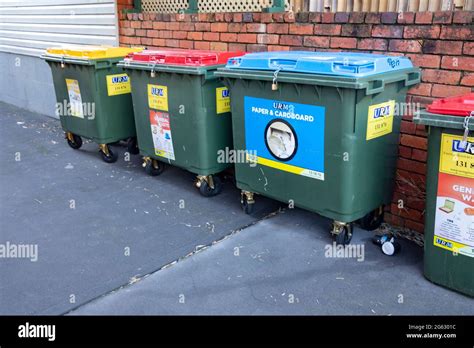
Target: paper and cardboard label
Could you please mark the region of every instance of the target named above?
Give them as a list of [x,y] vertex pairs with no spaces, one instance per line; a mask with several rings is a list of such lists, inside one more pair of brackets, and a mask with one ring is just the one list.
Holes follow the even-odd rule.
[[216,106],[217,114],[228,113],[231,111],[230,98],[230,93],[227,87],[222,87],[220,88],[216,88]]
[[171,129],[170,118],[169,114],[165,112],[150,110],[150,119],[151,129],[155,152],[156,155],[160,157],[172,160],[175,160],[175,156]]
[[449,134],[442,134],[440,156],[440,163],[438,179],[438,188],[436,202],[434,245],[461,255],[474,257],[474,153],[474,138],[468,138],[468,144],[466,148],[460,148],[460,142],[463,137]]
[[68,92],[70,107],[72,117],[73,116],[81,118],[84,118],[84,113],[82,99],[78,81],[73,79],[65,79],[66,83]]
[[129,76],[126,74],[117,74],[113,75],[110,75],[106,76],[108,96],[113,96],[132,93],[131,92],[131,85]]
[[369,106],[368,116],[367,131],[366,140],[370,140],[381,137],[388,134],[392,133],[393,129],[394,116],[395,106],[395,102],[396,101],[392,100],[387,102],[379,104]]
[[164,111],[169,111],[168,100],[168,90],[167,86],[156,85],[148,84],[148,98],[149,108],[152,109]]

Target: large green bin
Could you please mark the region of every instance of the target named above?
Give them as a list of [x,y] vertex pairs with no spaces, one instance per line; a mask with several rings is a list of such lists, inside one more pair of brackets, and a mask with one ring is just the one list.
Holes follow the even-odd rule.
[[408,87],[420,82],[420,73],[407,58],[356,53],[304,52],[274,52],[250,54],[230,60],[226,67],[218,70],[217,75],[223,77],[231,93],[234,147],[236,151],[247,151],[247,163],[236,163],[236,184],[242,191],[242,209],[251,214],[256,193],[314,212],[334,220],[332,232],[338,243],[349,244],[352,234],[352,222],[361,219],[362,226],[368,229],[374,229],[380,225],[383,217],[383,206],[391,202],[398,149],[401,114],[396,114],[405,101]]
[[[474,127],[474,92],[464,97],[441,100],[434,103],[427,110],[423,110],[413,119],[417,123],[426,125],[428,129],[428,159],[425,228],[425,240],[424,273],[427,278],[433,282],[474,297],[474,138],[472,134]],[[464,138],[466,124],[471,132],[471,137]],[[473,115],[469,122],[468,115]]]
[[129,78],[117,64],[125,56],[132,52],[142,51],[142,48],[132,48],[93,46],[76,47],[72,46],[64,48],[51,48],[41,57],[47,61],[51,68],[57,101],[56,111],[60,119],[62,127],[66,134],[66,140],[73,149],[79,149],[82,145],[82,137],[89,139],[98,144],[103,160],[109,163],[117,161],[117,156],[108,145],[123,140],[128,140],[128,149],[133,153],[138,153],[131,95],[131,86]]
[[224,66],[228,59],[243,54],[238,52],[223,52],[180,50],[166,50],[156,51],[148,50],[138,53],[132,54],[118,65],[128,72],[131,78],[133,90],[133,101],[139,149],[144,158],[144,166],[148,174],[154,176],[161,174],[164,162],[185,169],[197,175],[196,185],[204,196],[214,196],[221,191],[221,182],[217,174],[232,165],[218,156],[232,148],[232,138],[229,95],[228,90],[214,74],[217,68]]

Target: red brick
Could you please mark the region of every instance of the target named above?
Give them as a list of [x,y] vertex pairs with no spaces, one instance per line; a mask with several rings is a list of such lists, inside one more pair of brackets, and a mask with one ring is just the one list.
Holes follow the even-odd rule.
[[473,11],[456,11],[455,13],[454,11],[453,22],[453,23],[458,24],[472,24],[473,18]]
[[211,23],[211,32],[227,32],[228,30],[228,25],[227,23],[223,23],[219,22],[220,23]]
[[181,40],[179,43],[179,47],[185,49],[193,49],[194,47],[194,43],[193,41],[185,40]]
[[136,29],[141,29],[141,22],[139,21],[133,21],[131,22],[130,23],[130,27]]
[[201,32],[188,32],[187,40],[199,41],[203,40],[203,33]]
[[237,42],[237,38],[238,34],[234,33],[222,33],[220,36],[220,40],[224,42],[233,42],[233,43]]
[[175,48],[179,48],[180,46],[179,42],[180,42],[179,40],[171,39],[167,39],[166,38],[165,43],[167,47]]
[[450,57],[446,56],[442,58],[441,67],[444,69],[457,70],[474,71],[474,57],[466,57],[462,56]]
[[217,42],[211,42],[210,47],[211,50],[222,51],[228,51],[228,45],[227,43]]
[[432,85],[428,83],[421,83],[419,84],[414,86],[409,90],[411,95],[412,94],[426,96],[430,96],[431,94]]
[[404,158],[398,158],[397,164],[397,168],[420,174],[425,174],[426,172],[426,163],[424,163]]
[[[198,31],[200,30],[195,30],[195,24],[193,23],[183,22],[181,23],[180,24],[179,29],[182,31]],[[210,30],[210,25],[209,28]]]
[[234,13],[233,16],[233,21],[234,23],[238,23],[243,21],[243,17],[242,13]]
[[425,107],[430,104],[437,99],[432,97],[418,96],[413,96],[412,98],[412,102],[420,104],[421,107]]
[[199,13],[197,18],[199,22],[209,22],[211,21],[211,17],[210,15],[212,14],[208,13]]
[[406,221],[402,218],[398,216],[386,212],[384,215],[384,221],[389,224],[393,226],[404,227],[404,222]]
[[208,41],[219,41],[220,35],[219,33],[208,32],[204,32],[203,35],[203,40]]
[[136,29],[135,34],[136,36],[143,37],[147,36],[147,30],[143,29]]
[[273,16],[273,21],[279,23],[283,23],[284,21],[284,13],[274,13]]
[[459,84],[461,76],[461,72],[432,69],[425,69],[422,73],[422,81],[427,82],[431,82],[435,83],[455,85]]
[[309,36],[304,38],[304,46],[310,47],[314,47],[323,48],[329,47],[330,42],[330,38],[329,37],[319,36]]
[[468,55],[474,55],[474,42],[466,42],[464,43],[463,54]]
[[416,131],[416,135],[424,137],[427,137],[428,135],[426,128],[426,126],[418,124],[417,123]]
[[166,29],[171,31],[175,31],[179,30],[180,24],[181,23],[175,22],[170,22],[166,24]]
[[398,13],[396,12],[383,12],[385,13],[381,13],[381,23],[386,24],[393,24],[397,23],[398,15]]
[[248,23],[247,25],[246,23],[246,28],[247,32],[252,33],[265,33],[266,31],[266,24],[258,23]]
[[280,40],[280,45],[295,46],[302,46],[303,44],[303,38],[302,36],[292,35],[281,35]]
[[413,54],[408,54],[405,56],[409,57],[415,66],[427,68],[438,68],[440,67],[441,57],[436,55]]
[[272,13],[262,13],[261,16],[261,22],[264,23],[272,23],[273,21]]
[[364,23],[366,14],[363,12],[351,12],[349,15],[349,23],[359,24]]
[[404,32],[403,37],[408,39],[415,38],[413,39],[420,38],[428,38],[435,39],[439,37],[440,36],[440,32],[441,30],[439,25],[425,26],[419,26],[413,25],[415,26],[407,26],[404,28]]
[[381,15],[380,13],[376,13],[370,12],[371,13],[367,13],[365,18],[365,22],[371,24],[379,24],[381,21]]
[[147,30],[147,36],[150,37],[154,38],[159,37],[160,33],[160,31],[156,30]]
[[207,32],[211,30],[211,24],[209,23],[196,23],[194,24],[195,28],[195,31],[202,31]]
[[400,140],[401,144],[406,146],[424,150],[427,150],[427,139],[422,137],[414,136],[412,135],[402,134]]
[[250,52],[266,52],[267,50],[267,45],[252,44],[248,44],[245,51]]
[[359,25],[353,24],[347,24],[342,27],[341,35],[344,36],[348,36],[360,38],[366,37],[370,37],[371,36],[372,26],[368,24]]
[[311,23],[321,23],[321,13],[311,12],[310,11],[308,21]]
[[410,221],[412,220],[407,220],[406,219],[404,228],[405,227],[409,229],[423,234],[424,232],[424,224],[420,222]]
[[[396,204],[392,204],[391,209],[391,213],[405,218],[411,220],[419,222],[422,222],[424,218],[423,214],[420,211],[406,207],[402,208],[404,209],[399,209],[397,205]],[[406,223],[408,221],[405,221],[405,225]]]
[[305,35],[312,35],[314,30],[314,25],[312,24],[301,24],[295,23],[297,24],[291,24],[289,27],[289,32],[290,34]]
[[[158,31],[158,37],[166,39],[168,38],[172,38],[172,33],[174,32],[170,31]],[[149,34],[148,36],[150,36]],[[152,37],[154,37],[153,35]]]
[[463,95],[471,92],[471,88],[467,87],[457,86],[453,86],[437,84],[434,84],[433,87],[432,92],[432,96],[435,97],[447,97]]
[[413,12],[402,12],[398,14],[397,22],[400,24],[410,24],[414,23],[415,17],[415,13]]
[[357,46],[357,40],[358,39],[354,38],[331,37],[330,47],[333,48],[340,48],[349,49],[356,48]]
[[453,16],[453,12],[451,11],[435,11],[433,15],[433,24],[450,24],[452,21]]
[[173,31],[172,34],[172,38],[175,39],[186,39],[188,36],[188,32],[184,31]]
[[238,51],[245,52],[247,48],[246,49],[247,45],[246,44],[230,43],[229,44],[229,51]]
[[275,23],[271,23],[267,25],[267,33],[272,34],[288,34],[289,32],[289,25],[287,24]]
[[431,24],[433,19],[433,13],[431,12],[417,12],[416,15],[415,23],[418,24]]
[[413,149],[412,154],[412,159],[415,160],[423,162],[426,162],[427,158],[427,151],[425,151],[417,149]]
[[135,29],[129,28],[120,28],[119,33],[120,31],[120,35],[125,36],[134,36],[135,34]]
[[463,42],[459,41],[452,41],[430,40],[426,40],[423,45],[423,53],[434,54],[441,54],[458,55],[462,54]]
[[337,36],[341,34],[341,25],[337,24],[316,24],[314,27],[314,34],[318,35],[327,36]]
[[461,85],[463,85],[473,87],[474,87],[474,73],[465,73],[463,77],[462,76]]
[[403,146],[399,146],[399,156],[404,158],[409,159],[412,157],[412,149],[409,147]]
[[244,34],[238,34],[237,41],[237,42],[242,43],[257,43],[257,34],[248,34],[242,33]]
[[290,49],[290,47],[289,46],[273,45],[269,45],[268,47],[268,51],[289,51]]
[[271,34],[258,34],[257,37],[257,43],[262,44],[278,44],[279,42],[279,35]]
[[166,42],[165,39],[155,38],[153,39],[152,40],[153,46],[165,46]]
[[247,31],[246,24],[242,23],[229,23],[228,31],[230,32],[237,33],[246,33]]
[[416,134],[416,124],[412,122],[402,120],[400,132],[402,133],[409,134]]
[[152,38],[142,37],[140,41],[141,41],[141,45],[149,46],[153,45],[153,40]]
[[218,12],[220,13],[214,13],[215,22],[224,22],[225,20],[225,13]]
[[194,49],[201,50],[209,50],[210,48],[210,44],[209,42],[199,41],[194,43]]
[[389,50],[391,51],[400,52],[421,53],[422,46],[422,42],[421,42],[417,40],[405,40],[393,39],[395,40],[390,40],[389,46]]
[[401,26],[389,25],[375,25],[372,31],[372,36],[377,37],[398,38],[402,38],[403,36],[403,27]]
[[153,27],[153,22],[151,21],[143,21],[142,24],[142,28],[145,29],[152,29]]
[[284,17],[284,21],[288,23],[294,23],[296,21],[295,14],[292,12],[285,12]]
[[357,48],[363,50],[377,50],[386,51],[388,47],[388,42],[386,39],[382,39],[366,38],[367,39],[362,39],[358,41],[358,43]]
[[442,39],[464,40],[469,39],[470,37],[471,41],[474,36],[474,26],[470,25],[471,26],[442,26],[440,37]]
[[153,29],[156,30],[162,30],[166,29],[166,23],[160,22],[153,22]]
[[321,14],[321,22],[324,23],[334,23],[335,17],[334,13],[326,12]]

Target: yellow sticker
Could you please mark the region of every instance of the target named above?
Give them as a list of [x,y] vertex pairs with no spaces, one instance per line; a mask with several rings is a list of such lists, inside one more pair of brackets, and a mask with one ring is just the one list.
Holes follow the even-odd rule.
[[72,116],[78,117],[80,118],[84,118],[84,112],[81,94],[78,81],[73,79],[65,79],[67,88],[70,106],[70,111]]
[[106,76],[107,84],[108,96],[113,96],[132,93],[131,92],[131,85],[129,76],[126,74],[118,74],[114,75],[110,75]]
[[461,147],[462,136],[459,136],[443,133],[441,140],[440,163],[439,171],[443,173],[450,174],[473,179],[474,177],[474,138],[470,136],[467,140],[467,143],[465,147]]
[[367,133],[366,140],[374,139],[391,133],[393,129],[393,123],[395,107],[395,102],[396,101],[392,100],[387,102],[375,105],[370,105],[368,114]]
[[167,86],[154,85],[148,84],[148,96],[149,108],[164,111],[169,111],[168,106],[168,91]]
[[220,88],[216,88],[216,104],[217,114],[228,113],[231,111],[230,98],[230,93],[227,87],[222,87]]

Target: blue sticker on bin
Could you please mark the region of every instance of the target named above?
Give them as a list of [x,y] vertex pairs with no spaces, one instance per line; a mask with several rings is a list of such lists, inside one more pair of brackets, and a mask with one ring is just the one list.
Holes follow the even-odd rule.
[[401,70],[414,68],[409,58],[403,57],[378,55],[376,54],[333,52],[303,52],[295,51],[293,52],[274,52],[252,53],[244,56],[229,59],[226,68],[233,69],[265,70],[301,73],[318,74],[351,77],[364,77]]
[[290,102],[249,97],[244,97],[246,149],[248,153],[247,157],[248,161],[280,170],[324,181],[324,145],[325,107]]

